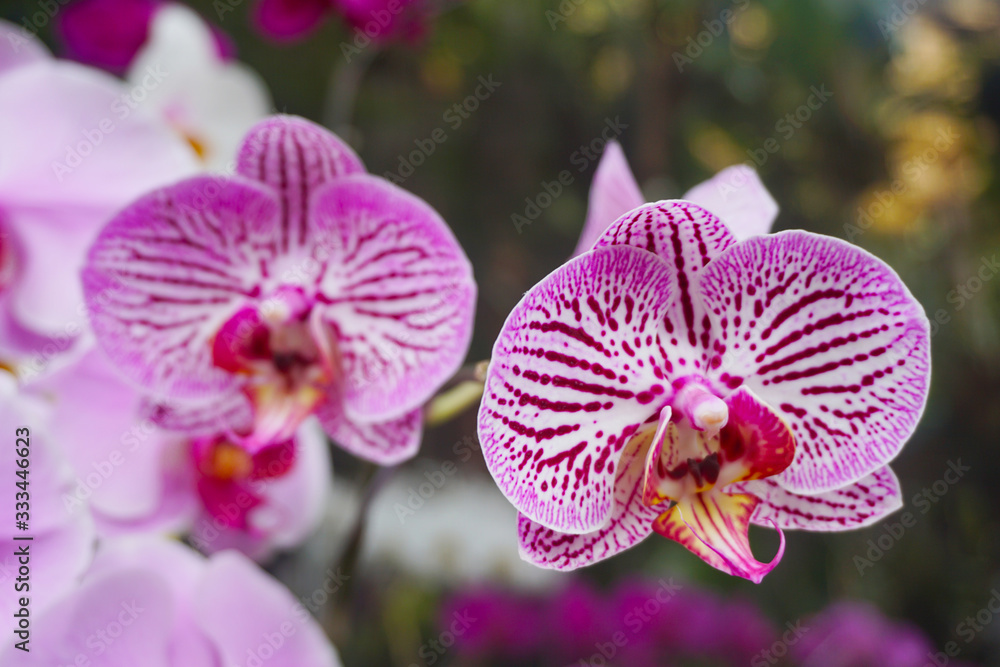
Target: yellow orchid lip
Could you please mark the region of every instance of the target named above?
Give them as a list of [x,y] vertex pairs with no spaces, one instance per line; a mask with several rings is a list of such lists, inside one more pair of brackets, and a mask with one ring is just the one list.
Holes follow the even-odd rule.
[[[791,430],[779,416],[744,387],[724,399],[706,396],[706,388],[686,386],[671,401],[679,408],[664,407],[647,455],[643,485],[643,502],[648,506],[666,504],[666,509],[654,523],[653,530],[679,543],[718,569],[759,582],[778,562],[781,552],[769,563],[761,563],[754,558],[749,543],[749,523],[760,501],[754,495],[728,492],[727,487],[735,482],[766,478],[778,474],[792,463],[795,443]],[[704,406],[710,406],[714,413],[721,414],[714,401],[725,404],[726,423],[716,430],[704,429],[705,423],[696,421]]]

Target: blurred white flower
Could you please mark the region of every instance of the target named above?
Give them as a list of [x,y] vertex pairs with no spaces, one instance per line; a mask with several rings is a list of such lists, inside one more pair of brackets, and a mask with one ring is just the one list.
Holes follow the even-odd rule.
[[[132,62],[126,77],[131,84],[149,89],[144,105],[162,114],[170,125],[183,135],[194,148],[209,171],[226,171],[242,139],[254,124],[269,114],[272,103],[264,82],[258,74],[242,63],[225,59],[220,51],[218,42],[210,27],[192,10],[180,4],[170,4],[157,11],[153,21],[150,39]],[[157,81],[155,86],[144,85],[144,81]]]

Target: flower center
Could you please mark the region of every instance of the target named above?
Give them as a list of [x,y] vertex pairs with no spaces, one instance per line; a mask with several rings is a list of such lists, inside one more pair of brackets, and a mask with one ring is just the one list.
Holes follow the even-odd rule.
[[334,342],[327,327],[320,319],[310,299],[298,288],[281,288],[259,305],[245,307],[237,312],[220,328],[213,343],[213,360],[216,366],[248,378],[244,389],[257,411],[257,426],[252,440],[259,446],[289,438],[300,422],[310,414],[325,394],[325,390],[335,379],[336,359]]

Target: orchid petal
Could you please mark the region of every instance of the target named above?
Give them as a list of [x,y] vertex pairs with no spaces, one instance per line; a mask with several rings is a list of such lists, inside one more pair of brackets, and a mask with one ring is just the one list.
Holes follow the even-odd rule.
[[246,394],[241,391],[234,390],[216,396],[196,401],[172,400],[168,402],[162,402],[146,399],[139,411],[160,428],[194,437],[203,437],[221,433],[246,434],[252,430],[254,423],[253,407]]
[[693,498],[682,501],[661,516],[652,527],[654,531],[679,543],[714,567],[729,574],[742,577],[757,583],[778,564],[784,552],[785,542],[783,533],[779,530],[781,542],[777,555],[767,564],[756,560],[750,548],[748,535],[750,520],[759,501],[753,496],[746,494],[732,495],[718,491],[696,494]]
[[784,529],[801,529],[813,531],[840,531],[861,528],[875,523],[902,507],[902,492],[897,478],[890,468],[886,466],[850,485],[818,495],[810,496],[793,493],[784,489],[773,478],[734,484],[729,489],[756,496],[761,501],[752,518],[753,523],[760,525],[775,525]]
[[694,187],[683,196],[684,200],[691,201],[712,212],[722,220],[738,240],[768,233],[779,211],[778,205],[762,183],[756,171],[745,165],[734,165],[721,171],[710,179]]
[[688,372],[703,369],[709,358],[709,347],[715,337],[708,311],[704,308],[698,288],[698,278],[710,261],[719,256],[736,242],[732,234],[715,215],[689,202],[679,201],[662,201],[644,205],[631,211],[617,220],[596,243],[595,247],[629,245],[657,254],[673,271],[676,297],[664,319],[668,345],[681,359],[693,362],[694,368],[687,368]]
[[[211,557],[196,602],[197,622],[202,631],[212,639],[219,651],[221,664],[244,664],[247,655],[259,650],[262,643],[270,648],[268,663],[274,667],[340,667],[339,658],[316,621],[307,612],[303,617],[301,606],[289,592],[242,555],[229,550]],[[276,632],[282,634],[281,645],[266,644],[267,638]]]
[[258,27],[269,36],[281,40],[291,40],[303,37],[317,28],[330,8],[330,0],[261,0],[256,6],[254,19]]
[[664,355],[659,335],[649,334],[662,320],[676,290],[673,273],[656,256],[638,249],[621,246],[595,249],[565,264],[536,285],[511,312],[495,344],[479,415],[479,433],[488,467],[501,490],[526,517],[559,532],[589,533],[605,525],[613,509],[615,471],[629,437],[643,424],[657,414],[665,393],[663,372],[658,366]]
[[78,276],[85,250],[103,224],[124,204],[155,187],[195,172],[194,154],[171,131],[138,110],[119,120],[115,112],[119,108],[129,111],[122,101],[124,86],[111,77],[71,63],[53,62],[15,68],[0,77],[0,146],[0,200],[3,204],[4,225],[16,243],[18,275],[9,287],[9,305],[18,321],[41,334],[65,337],[86,327]]
[[916,426],[926,401],[929,382],[929,325],[923,310],[890,267],[866,252],[840,240],[797,231],[747,239],[711,263],[700,282],[709,309],[719,318],[720,341],[711,365],[711,375],[722,385],[733,388],[745,382],[764,402],[781,411],[796,437],[795,462],[777,478],[782,487],[799,494],[818,494],[848,485],[882,467],[896,455]]
[[220,394],[235,386],[236,377],[212,364],[212,341],[227,315],[262,295],[267,268],[275,254],[278,206],[271,195],[251,182],[204,175],[152,193],[124,210],[101,232],[90,251],[82,279],[94,330],[102,347],[124,375],[151,392],[181,398]]
[[[16,660],[3,663],[40,667],[75,663],[78,656],[94,656],[97,645],[101,647],[100,664],[109,667],[124,667],[128,665],[142,665],[150,667],[170,667],[172,663],[167,656],[175,604],[165,580],[153,572],[142,569],[128,569],[89,578],[67,599],[39,619],[31,652]],[[108,639],[108,628],[123,627],[122,620],[129,623],[112,641]]]
[[127,76],[129,82],[138,86],[151,72],[164,71],[170,73],[148,91],[143,106],[156,110],[197,149],[203,161],[210,170],[221,172],[228,167],[248,131],[270,112],[272,104],[266,86],[258,74],[241,63],[225,61],[220,57],[218,39],[208,24],[193,10],[179,3],[168,3],[157,11],[152,23],[150,38],[131,63]]
[[587,217],[576,248],[573,254],[576,256],[593,248],[599,237],[617,220],[626,213],[642,205],[645,201],[629,166],[621,146],[617,141],[611,141],[607,145],[594,175],[590,190]]
[[615,480],[614,508],[607,524],[595,531],[579,535],[564,533],[547,528],[520,514],[518,518],[519,549],[522,559],[540,567],[567,571],[598,562],[628,549],[645,539],[652,531],[652,524],[662,512],[662,508],[650,508],[642,500],[644,454],[652,440],[654,429],[648,426],[631,438],[620,460]]
[[51,55],[43,43],[25,29],[12,23],[0,20],[0,75],[7,70],[37,62],[51,59]]
[[310,206],[317,192],[324,186],[346,175],[365,173],[365,168],[360,159],[348,145],[323,127],[302,118],[289,116],[274,116],[255,125],[246,135],[237,156],[237,172],[241,175],[269,186],[276,194],[280,204],[279,247],[282,252],[323,241],[310,236]]
[[402,417],[424,403],[456,371],[465,357],[471,337],[476,290],[470,263],[444,221],[425,202],[382,179],[364,174],[339,178],[322,190],[314,201],[311,235],[326,244],[318,285],[320,318],[331,328],[343,374],[343,408],[350,419],[365,422],[386,421]]
[[423,408],[418,408],[403,416],[392,420],[367,423],[354,420],[345,415],[339,405],[330,402],[320,405],[316,413],[325,431],[338,446],[358,457],[382,466],[396,465],[413,457],[419,450],[423,428]]

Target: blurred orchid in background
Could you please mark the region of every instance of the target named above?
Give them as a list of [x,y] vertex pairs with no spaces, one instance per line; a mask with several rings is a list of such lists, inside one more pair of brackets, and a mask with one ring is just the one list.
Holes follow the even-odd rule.
[[[244,402],[227,405],[219,402],[171,409],[152,403],[120,378],[99,350],[91,350],[76,360],[24,384],[21,391],[46,406],[51,415],[49,431],[75,475],[75,483],[62,498],[62,504],[73,511],[87,507],[102,538],[128,534],[191,534],[192,543],[207,553],[233,547],[254,558],[266,561],[276,550],[297,546],[317,527],[329,493],[331,478],[327,443],[314,419],[302,424],[290,440],[265,449],[251,457],[228,443],[227,435],[252,430],[252,415]],[[99,398],[94,396],[94,387],[101,387]]]
[[151,23],[155,14],[165,4],[160,0],[74,0],[56,15],[57,34],[65,47],[68,58],[118,74],[124,73],[149,37]]
[[160,81],[148,91],[144,106],[158,113],[191,144],[207,169],[215,172],[234,171],[235,165],[231,163],[243,138],[250,129],[270,113],[272,105],[266,86],[258,74],[245,65],[229,58],[221,51],[217,34],[194,11],[179,3],[170,3],[162,6],[153,17],[149,39],[130,62],[126,78],[133,86],[141,86],[150,73],[163,73]]
[[135,103],[126,85],[104,73],[84,66],[52,58],[41,44],[24,36],[24,30],[0,22],[0,50],[6,53],[0,60],[0,141],[4,148],[0,158],[0,330],[3,334],[0,356],[7,364],[27,363],[27,355],[33,355],[31,373],[72,346],[89,331],[78,276],[88,246],[113,213],[144,192],[195,173],[197,166],[193,150],[161,121]]
[[228,552],[205,559],[181,544],[158,538],[127,538],[104,543],[77,587],[65,594],[57,606],[35,620],[36,643],[28,655],[19,655],[9,644],[0,659],[3,665],[50,667],[100,657],[100,664],[175,667],[212,667],[223,664],[266,664],[278,667],[339,667],[338,654],[308,611],[268,575],[239,554]]
[[306,416],[315,412],[329,435],[348,451],[383,465],[402,461],[417,452],[422,426],[422,406],[462,363],[471,335],[475,288],[469,263],[444,221],[426,203],[382,179],[366,174],[359,158],[333,134],[300,118],[276,117],[258,125],[246,136],[238,157],[236,177],[201,176],[152,193],[123,211],[105,228],[91,250],[83,281],[98,342],[123,373],[152,393],[180,400],[242,394],[254,405],[255,429],[240,445],[252,455],[264,447],[287,440]]
[[[5,533],[1,543],[4,551],[0,559],[0,582],[4,587],[4,595],[0,597],[0,612],[12,619],[20,593],[30,593],[33,614],[43,613],[70,587],[91,562],[95,538],[94,524],[89,514],[67,506],[63,501],[66,494],[72,492],[74,477],[72,470],[62,457],[62,453],[51,431],[54,424],[51,411],[42,401],[18,393],[15,379],[7,372],[0,370],[0,425],[9,433],[24,437],[24,442],[16,444],[16,450],[0,460],[0,471],[11,484],[10,502],[4,503],[1,511],[8,530],[13,531],[16,516],[15,493],[23,487],[30,490],[18,500],[30,497],[29,514],[31,533],[21,533],[16,536],[31,535],[31,543],[15,541],[12,533]],[[20,562],[17,553],[26,549],[30,548],[30,577],[18,583]],[[14,456],[17,449],[27,450],[28,456]],[[24,486],[15,488],[16,481],[28,481]],[[28,466],[18,466],[17,460],[25,460]],[[19,471],[28,471],[21,478],[15,474]]]
[[393,40],[412,40],[423,34],[430,16],[436,11],[436,4],[430,0],[259,0],[255,15],[257,26],[266,35],[279,40],[296,40],[308,36],[331,14],[338,14],[351,29],[362,32],[367,40],[383,43]]
[[[588,565],[633,546],[654,531],[678,542],[721,571],[758,582],[780,561],[785,541],[770,564],[757,561],[749,547],[750,522],[779,529],[840,530],[868,525],[901,506],[899,484],[887,466],[915,428],[926,399],[930,369],[928,323],[922,309],[889,267],[865,252],[835,239],[799,232],[739,239],[714,213],[684,200],[642,205],[617,219],[590,250],[555,271],[529,292],[510,315],[494,347],[478,424],[487,464],[501,489],[521,512],[518,530],[523,555],[540,566],[568,569]],[[739,202],[758,205],[725,208],[729,220],[743,211],[747,219],[729,224],[742,233],[767,230],[774,215],[773,201],[746,170],[723,176],[745,181]],[[598,182],[596,201],[630,202],[637,190],[624,160],[614,154]],[[711,198],[713,185],[702,185],[694,193]],[[599,217],[588,220],[588,227],[603,225]]]

